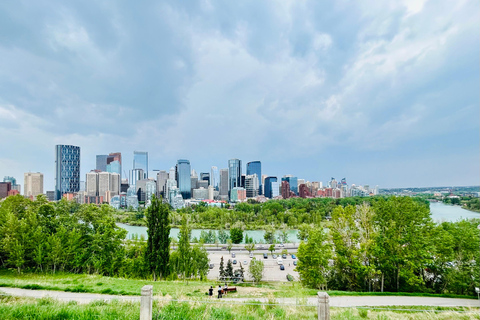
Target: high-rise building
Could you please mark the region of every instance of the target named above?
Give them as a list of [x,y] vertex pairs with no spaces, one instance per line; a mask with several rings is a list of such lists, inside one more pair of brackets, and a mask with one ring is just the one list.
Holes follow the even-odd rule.
[[166,188],[167,181],[169,177],[169,174],[165,171],[162,170],[157,173],[157,177],[156,181],[157,185],[156,189],[157,191],[157,197],[161,197],[165,199],[167,197]]
[[271,184],[271,197],[272,199],[279,196],[280,194],[280,183],[276,181],[272,181]]
[[101,171],[107,171],[107,155],[96,155],[96,170]]
[[0,199],[6,198],[11,190],[11,185],[12,185],[10,181],[6,182],[0,182]]
[[34,198],[38,195],[43,193],[43,187],[44,183],[43,180],[44,178],[42,173],[35,173],[27,172],[29,173],[24,173],[24,194],[26,197],[30,197]]
[[17,180],[13,177],[9,176],[5,176],[3,180],[3,182],[11,182],[11,190],[15,190],[19,192],[17,193],[21,193],[21,185],[19,184],[17,184]]
[[228,178],[229,174],[228,169],[220,169],[220,173],[219,188],[219,194],[222,196],[228,196],[229,186],[229,180]]
[[286,176],[282,177],[282,181],[286,181],[289,182],[289,186],[291,191],[296,195],[298,195],[298,181],[297,177],[295,177],[291,175],[284,175]]
[[132,173],[133,171],[132,178],[132,183],[134,183],[138,180],[148,179],[148,152],[138,151],[134,151],[133,168]]
[[[122,157],[120,152],[116,152],[114,153],[110,153],[107,158],[106,160],[107,166],[105,171],[113,173],[118,173],[121,179],[122,171]],[[147,167],[148,169],[148,164]]]
[[55,163],[56,167],[55,174],[55,200],[59,200],[67,193],[77,193],[80,189],[80,147],[69,145],[56,145],[56,154]]
[[[247,163],[246,172],[247,175],[251,175],[256,174],[258,178],[259,182],[258,193],[260,196],[262,193],[262,187],[261,176],[262,178],[261,169],[261,162],[259,161],[252,161]],[[248,196],[248,188],[247,190],[247,198]]]
[[91,197],[99,196],[98,195],[98,171],[96,170],[92,170],[92,171],[86,174],[86,184],[85,188],[86,196]]
[[202,172],[200,174],[200,180],[207,181],[209,186],[210,184],[210,173],[206,173]]
[[210,177],[210,185],[214,187],[214,190],[219,190],[219,172],[217,167],[216,166],[212,166],[211,168]]
[[234,188],[242,187],[241,186],[242,172],[241,167],[242,169],[241,160],[237,159],[232,159],[228,161],[228,166],[229,192]]
[[281,190],[281,194],[284,199],[286,199],[290,198],[291,192],[290,186],[288,181],[287,180],[283,180],[283,177],[282,179]]
[[[274,197],[273,192],[272,184],[273,182],[277,182],[277,177],[270,176],[270,177],[265,178],[264,186],[265,196],[265,197],[272,198]],[[278,184],[277,186],[277,190],[276,194],[278,197]]]
[[191,197],[191,169],[189,160],[184,159],[180,159],[177,161],[176,170],[176,175],[177,185],[184,200],[185,199],[190,199]]
[[[104,201],[109,203],[111,198],[120,194],[121,182],[119,173],[101,172],[96,171],[98,170],[93,170],[86,174],[86,185],[85,196],[90,199],[86,203],[100,203]],[[91,200],[96,197],[99,199]],[[102,200],[99,201],[100,197]]]
[[258,189],[259,181],[258,177],[256,173],[253,174],[249,175],[247,175],[245,181],[246,197],[252,198],[258,196],[259,188]]

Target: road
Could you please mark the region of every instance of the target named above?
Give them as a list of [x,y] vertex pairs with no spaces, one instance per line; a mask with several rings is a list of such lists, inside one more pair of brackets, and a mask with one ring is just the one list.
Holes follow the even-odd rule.
[[[373,307],[382,306],[432,306],[455,307],[480,307],[480,301],[472,299],[463,299],[427,297],[389,296],[332,296],[330,299],[330,306],[335,307],[352,307],[369,306]],[[37,290],[29,290],[16,288],[2,287],[0,291],[13,296],[18,296],[36,298],[42,298],[49,297],[63,301],[75,301],[81,304],[88,303],[98,300],[111,301],[109,300],[130,301],[140,301],[140,296],[123,296],[83,293],[77,293],[57,291]],[[293,298],[277,298],[275,303],[284,304],[303,304],[316,305],[317,299],[313,297],[302,300],[298,300]],[[225,298],[220,301],[245,302],[252,300],[264,302],[268,302],[267,298],[246,299],[248,298]],[[163,297],[157,297],[154,299],[163,300]],[[209,299],[208,302],[213,302],[213,299]]]

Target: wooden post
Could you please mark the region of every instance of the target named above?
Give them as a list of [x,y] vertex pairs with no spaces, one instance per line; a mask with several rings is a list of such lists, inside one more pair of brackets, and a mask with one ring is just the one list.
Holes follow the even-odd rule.
[[141,301],[140,320],[152,320],[152,300],[153,286],[151,285],[145,285],[141,290]]
[[321,320],[330,320],[329,300],[329,295],[325,292],[318,292],[318,319]]

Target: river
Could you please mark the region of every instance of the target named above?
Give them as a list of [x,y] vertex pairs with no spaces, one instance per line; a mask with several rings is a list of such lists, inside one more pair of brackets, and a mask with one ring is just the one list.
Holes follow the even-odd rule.
[[[478,213],[466,210],[458,206],[446,205],[440,202],[431,202],[430,207],[432,218],[435,222],[449,221],[454,222],[463,219],[480,218],[480,214]],[[146,227],[136,226],[132,226],[120,223],[117,223],[117,225],[127,230],[128,232],[127,238],[131,238],[135,233],[139,236],[143,235],[146,239],[147,236]],[[246,230],[244,234],[246,234],[256,242],[260,243],[264,242],[264,230]],[[289,234],[288,238],[289,242],[298,242],[297,235],[299,230],[289,230],[288,233]],[[192,238],[196,237],[199,240],[201,231],[209,231],[209,229],[192,229]],[[178,239],[179,229],[177,228],[171,228],[170,236]],[[280,233],[276,233],[277,237]]]

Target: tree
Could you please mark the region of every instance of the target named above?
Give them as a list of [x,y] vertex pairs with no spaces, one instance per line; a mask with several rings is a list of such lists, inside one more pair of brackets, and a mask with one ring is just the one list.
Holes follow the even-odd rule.
[[269,246],[269,250],[273,256],[273,252],[275,252],[275,246],[276,245],[272,244]]
[[231,227],[230,232],[230,236],[233,243],[238,244],[242,242],[243,238],[243,236],[244,224],[240,222],[237,222]]
[[229,239],[227,241],[227,249],[230,254],[231,251],[233,246],[232,241],[233,240]]
[[233,265],[231,260],[230,259],[227,261],[227,265],[225,271],[225,277],[229,278],[227,279],[232,279],[234,275],[233,270]]
[[224,260],[222,255],[220,262],[219,271],[219,280],[223,280],[225,277]]
[[249,272],[255,283],[256,283],[260,282],[263,276],[264,268],[264,264],[262,260],[258,260],[254,258],[251,262],[249,266]]
[[280,231],[280,235],[279,237],[282,243],[287,243],[289,239],[288,238],[288,233],[287,226],[284,224],[282,224]]
[[170,234],[169,211],[169,206],[160,199],[153,196],[151,204],[146,210],[147,226],[147,232],[148,236],[147,243],[147,248],[145,254],[145,258],[150,272],[153,272],[154,281],[158,275],[161,279],[168,275],[170,252]]
[[252,244],[247,244],[245,245],[245,249],[250,253],[252,253],[255,249],[255,244],[251,243]]
[[225,244],[229,238],[228,232],[222,229],[221,228],[218,232],[218,239],[221,244]]
[[299,246],[297,254],[298,258],[298,266],[294,269],[300,273],[302,283],[306,286],[317,289],[326,289],[327,277],[330,270],[329,264],[329,260],[332,256],[331,244],[327,242],[327,237],[322,229],[313,229],[310,233],[308,242],[306,243],[302,241]]
[[309,233],[312,228],[312,226],[308,224],[304,223],[303,223],[299,226],[298,231],[297,238],[301,241],[307,241]]
[[179,263],[180,268],[179,269],[183,276],[184,281],[189,271],[191,256],[191,249],[190,244],[191,230],[188,224],[187,216],[184,214],[182,217],[181,224],[179,232],[179,241],[178,245]]
[[266,243],[271,243],[269,244],[275,243],[275,231],[273,227],[274,226],[267,226],[265,230],[264,237]]

